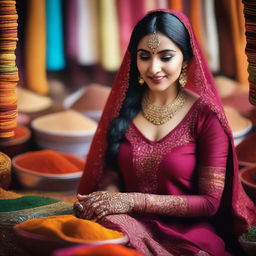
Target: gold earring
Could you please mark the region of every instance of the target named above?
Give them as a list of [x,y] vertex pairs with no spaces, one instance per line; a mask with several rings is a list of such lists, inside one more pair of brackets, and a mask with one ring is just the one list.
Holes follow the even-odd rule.
[[186,83],[187,83],[187,73],[186,71],[187,67],[185,64],[183,67],[180,75],[179,78],[180,87],[183,88],[184,88]]
[[143,78],[140,76],[139,75],[138,82],[140,86],[143,86],[144,82],[145,82]]

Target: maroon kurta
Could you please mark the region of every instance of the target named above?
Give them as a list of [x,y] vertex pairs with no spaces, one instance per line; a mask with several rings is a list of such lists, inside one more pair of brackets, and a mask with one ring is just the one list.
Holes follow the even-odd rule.
[[[124,179],[125,188],[126,192],[139,192],[164,195],[185,195],[181,204],[177,204],[177,214],[185,217],[172,217],[149,214],[135,214],[131,217],[126,215],[112,216],[108,218],[116,228],[120,229],[128,235],[133,246],[148,255],[150,251],[155,255],[204,255],[203,251],[213,255],[229,255],[225,250],[225,242],[217,235],[211,218],[218,210],[223,190],[228,150],[228,139],[216,115],[199,98],[181,122],[171,131],[159,141],[152,141],[146,138],[132,122],[125,136],[125,141],[121,144],[118,156],[119,167]],[[214,182],[210,183],[208,177],[215,176]],[[163,207],[170,207],[163,202]]]

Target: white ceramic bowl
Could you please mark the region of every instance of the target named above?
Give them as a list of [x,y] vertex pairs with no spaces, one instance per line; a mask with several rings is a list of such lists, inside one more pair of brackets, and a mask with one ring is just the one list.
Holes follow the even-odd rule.
[[83,171],[65,174],[48,174],[36,172],[27,169],[22,167],[17,164],[17,159],[23,155],[23,154],[17,156],[12,159],[13,171],[14,175],[18,182],[23,187],[31,190],[52,191],[71,191],[76,189],[77,187]]
[[66,153],[70,153],[76,155],[80,157],[84,157],[88,153],[94,133],[94,131],[92,132],[76,133],[72,134],[68,133],[57,133],[46,131],[40,130],[40,128],[34,127],[33,126],[34,132],[35,140],[38,146],[43,149],[51,149],[60,152]]
[[69,132],[53,131],[43,130],[38,123],[39,123],[40,119],[38,118],[32,121],[31,126],[34,131],[34,137],[37,145],[42,149],[51,149],[60,152],[73,154],[77,156],[82,157],[86,156],[89,150],[95,131],[95,129],[91,130],[77,131]]
[[253,127],[253,125],[251,121],[249,120],[248,119],[248,123],[247,127],[246,127],[242,130],[233,132],[234,141],[235,145],[237,145],[246,138],[251,131],[252,131]]

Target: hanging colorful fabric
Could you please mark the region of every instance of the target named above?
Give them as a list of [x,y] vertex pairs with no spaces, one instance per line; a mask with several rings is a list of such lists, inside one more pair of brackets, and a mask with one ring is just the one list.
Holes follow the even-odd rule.
[[64,45],[63,25],[62,8],[62,1],[60,0],[50,1],[52,0],[46,0],[46,62],[47,70],[52,71],[56,71],[61,70],[65,68]]
[[77,0],[77,23],[78,23],[76,27],[77,31],[77,46],[78,54],[77,56],[79,65],[94,65],[98,63],[99,59],[99,48],[98,41],[99,43],[98,28],[98,10],[97,12],[98,5],[97,1],[91,0]]
[[99,0],[99,7],[100,21],[99,28],[100,26],[101,57],[101,63],[104,69],[108,71],[115,71],[119,68],[120,62],[120,47],[118,33],[117,14],[116,5],[115,1],[111,0]]
[[49,90],[46,75],[46,55],[45,53],[46,49],[45,12],[45,0],[36,0],[38,1],[28,0],[28,12],[26,25],[25,32],[25,61],[25,73],[26,87],[30,90],[43,95],[47,94]]

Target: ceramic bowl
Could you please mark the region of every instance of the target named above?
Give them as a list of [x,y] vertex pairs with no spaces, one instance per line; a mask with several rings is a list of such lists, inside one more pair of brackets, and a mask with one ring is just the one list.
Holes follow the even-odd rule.
[[255,166],[251,166],[242,168],[239,172],[239,176],[244,188],[247,193],[252,199],[255,203],[256,201],[256,164]]
[[251,132],[253,128],[253,125],[251,121],[249,119],[248,121],[248,125],[243,129],[238,131],[234,131],[233,134],[234,140],[234,144],[237,145],[243,141]]
[[17,156],[12,159],[13,173],[18,183],[23,187],[31,190],[52,191],[71,191],[76,189],[77,187],[83,171],[65,174],[50,174],[35,172],[22,167],[17,164],[17,160],[24,155],[22,154]]
[[233,134],[234,140],[234,144],[237,145],[248,136],[251,131],[252,131],[253,125],[251,121],[240,114],[236,109],[232,107],[227,105],[228,106],[224,106],[224,110],[231,129]]
[[256,165],[256,133],[254,132],[247,137],[240,143],[236,146],[236,151],[240,165],[243,166],[247,167],[248,166],[252,166]]
[[18,239],[17,239],[21,247],[26,251],[33,255],[43,256],[52,255],[52,252],[58,249],[70,247],[74,246],[85,245],[91,246],[96,245],[107,244],[111,243],[112,244],[120,244],[124,245],[128,243],[129,239],[126,235],[123,237],[115,239],[98,241],[92,242],[77,243],[68,241],[66,241],[59,239],[55,239],[51,238],[41,235],[26,231],[16,226],[14,226],[14,232]]
[[88,153],[92,140],[95,131],[91,131],[79,132],[73,134],[69,133],[58,133],[40,130],[40,129],[41,128],[33,126],[34,131],[34,135],[37,146],[42,149],[52,149],[52,150],[64,153],[68,153],[73,154],[80,157],[84,157]]
[[67,109],[74,109],[78,111],[84,115],[98,122],[100,119],[106,102],[110,92],[110,88],[109,87],[97,84],[91,84],[86,87],[83,87],[71,94],[65,99],[63,103],[63,107]]
[[63,131],[54,131],[42,129],[40,122],[42,117],[33,120],[31,124],[34,134],[35,141],[38,147],[42,149],[51,149],[60,152],[73,154],[77,156],[82,157],[86,156],[89,150],[91,143],[93,137],[96,129],[76,131],[69,131],[71,132]]
[[239,238],[239,242],[243,248],[246,253],[246,255],[251,256],[255,256],[256,254],[256,242],[248,241],[243,238],[243,236],[240,236]]
[[[82,97],[82,95],[86,92],[87,88],[85,87],[84,87],[66,97],[63,103],[63,107],[66,109],[71,109],[73,104]],[[97,122],[99,122],[100,119],[102,114],[102,110],[82,110],[76,109],[85,116],[86,116],[96,121]]]

